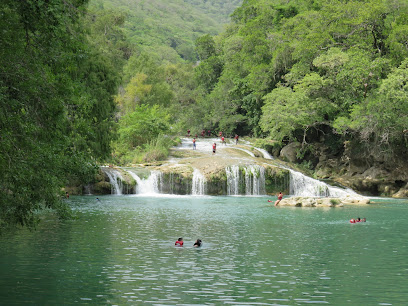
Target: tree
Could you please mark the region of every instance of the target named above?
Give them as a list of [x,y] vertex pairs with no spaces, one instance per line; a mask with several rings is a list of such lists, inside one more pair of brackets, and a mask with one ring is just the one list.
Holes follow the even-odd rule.
[[114,103],[112,96],[116,89],[119,78],[111,57],[105,56],[90,41],[84,33],[83,15],[87,1],[56,1],[36,0],[18,1],[4,0],[0,9],[2,34],[0,38],[0,130],[0,167],[2,171],[2,178],[0,182],[0,227],[17,224],[33,227],[37,221],[35,212],[43,208],[57,209],[62,217],[66,207],[61,200],[61,189],[71,177],[89,178],[93,173],[95,160],[109,155],[112,136]]

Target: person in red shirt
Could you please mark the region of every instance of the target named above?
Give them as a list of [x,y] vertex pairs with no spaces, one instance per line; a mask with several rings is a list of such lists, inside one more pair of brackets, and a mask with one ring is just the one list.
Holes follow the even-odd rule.
[[282,192],[281,192],[277,195],[278,199],[275,203],[274,206],[277,206],[280,202],[282,200],[283,196]]
[[213,154],[217,153],[216,152],[216,143],[214,143],[213,146]]
[[175,246],[183,247],[183,242],[184,244],[183,239],[184,238],[177,238],[179,239],[175,242]]
[[226,145],[225,139],[223,135],[221,138],[222,143],[225,145]]

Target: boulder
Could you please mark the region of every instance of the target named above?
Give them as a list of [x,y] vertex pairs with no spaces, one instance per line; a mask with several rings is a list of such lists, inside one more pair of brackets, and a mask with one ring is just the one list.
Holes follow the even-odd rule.
[[282,159],[292,163],[296,163],[299,162],[299,158],[298,160],[297,155],[298,152],[301,148],[301,144],[298,142],[293,142],[282,148],[280,152],[280,156]]

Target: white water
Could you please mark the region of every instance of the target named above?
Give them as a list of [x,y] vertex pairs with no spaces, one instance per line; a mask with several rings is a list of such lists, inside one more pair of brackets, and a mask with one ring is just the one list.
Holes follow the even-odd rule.
[[137,184],[135,188],[135,193],[137,194],[150,195],[155,195],[160,193],[162,178],[162,173],[159,171],[152,171],[149,177],[145,179],[141,179],[138,175],[131,170],[127,170],[128,173],[135,179]]
[[290,173],[290,194],[295,196],[314,197],[343,197],[349,195],[358,195],[350,189],[343,189],[336,187],[330,186],[325,183],[307,176],[306,176],[299,172],[289,169]]
[[204,176],[202,175],[198,169],[195,169],[193,173],[192,186],[192,195],[205,195],[205,186],[206,180]]
[[226,167],[227,183],[227,194],[230,195],[238,195],[239,193],[239,168],[237,165],[233,165],[233,166]]
[[[225,169],[227,177],[227,195],[239,195],[239,185],[240,181],[245,182],[245,195],[265,195],[265,169],[258,165],[251,165],[243,166],[241,171],[236,164],[232,166],[229,166]],[[241,172],[243,172],[243,177],[241,177]]]
[[111,194],[120,195],[122,195],[122,189],[123,187],[122,182],[123,178],[120,173],[117,170],[105,168],[101,168],[105,170],[103,170],[107,175],[110,181],[111,187]]
[[270,153],[268,152],[264,149],[256,147],[253,148],[255,149],[262,153],[265,159],[274,159],[272,155],[268,154]]

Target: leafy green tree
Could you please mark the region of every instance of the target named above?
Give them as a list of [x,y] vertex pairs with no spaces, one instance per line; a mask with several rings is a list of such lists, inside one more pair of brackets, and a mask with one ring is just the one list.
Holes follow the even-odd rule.
[[86,1],[45,1],[40,0],[14,1],[4,0],[0,9],[0,25],[3,30],[0,39],[0,131],[0,167],[2,171],[2,179],[0,183],[0,227],[16,224],[34,226],[37,221],[34,213],[38,210],[45,208],[57,209],[62,217],[66,208],[60,197],[61,189],[71,177],[89,178],[93,174],[95,160],[109,155],[112,136],[114,103],[112,96],[116,90],[119,77],[111,58],[102,54],[85,34],[83,14],[86,8]]

